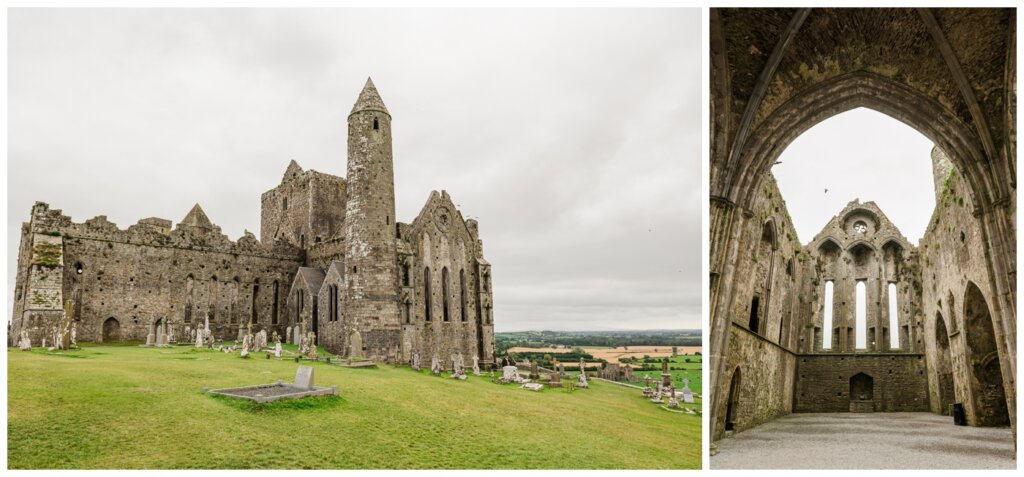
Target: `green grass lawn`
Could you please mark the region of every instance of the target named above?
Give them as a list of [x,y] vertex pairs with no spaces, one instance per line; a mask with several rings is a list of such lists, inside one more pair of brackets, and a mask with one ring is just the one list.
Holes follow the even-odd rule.
[[[689,379],[689,384],[692,391],[698,394],[702,394],[702,356],[682,355],[670,358],[670,368],[685,368],[683,369],[670,369],[670,373],[673,381],[676,385],[678,390],[682,388],[683,378]],[[654,364],[660,369],[656,371],[635,371],[634,375],[643,379],[644,376],[649,376],[654,380],[661,380],[660,364]],[[690,363],[685,362],[686,359],[691,359]]]
[[252,358],[187,348],[94,347],[65,352],[8,350],[8,462],[11,469],[64,468],[534,468],[700,468],[701,418],[670,411],[642,399],[637,391],[592,379],[591,388],[570,393],[555,388],[536,392],[491,383],[486,376],[459,381],[386,365],[373,369],[353,369],[314,363],[317,386],[337,385],[341,396],[255,405],[205,394],[199,390],[293,380],[297,364],[290,360],[268,360],[257,354]]

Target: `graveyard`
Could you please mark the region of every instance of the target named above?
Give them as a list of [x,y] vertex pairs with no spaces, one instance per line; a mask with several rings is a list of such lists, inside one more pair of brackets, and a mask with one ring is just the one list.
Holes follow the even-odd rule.
[[[294,362],[295,345],[284,346],[284,360],[272,359],[257,351],[244,360],[239,354],[192,347],[95,346],[83,343],[79,349],[60,351],[8,349],[8,464],[11,469],[79,468],[222,469],[337,469],[370,468],[430,469],[558,469],[562,468],[637,469],[700,468],[701,416],[671,410],[642,397],[636,389],[596,379],[589,380],[587,390],[574,387],[576,372],[562,379],[566,386],[533,392],[514,384],[495,384],[488,372],[462,380],[449,378],[450,372],[432,376],[427,362],[418,373],[408,366],[344,367],[323,360]],[[292,383],[299,365],[313,368],[316,386],[336,387],[338,394],[261,403],[203,392],[215,388],[239,388],[277,382]]]

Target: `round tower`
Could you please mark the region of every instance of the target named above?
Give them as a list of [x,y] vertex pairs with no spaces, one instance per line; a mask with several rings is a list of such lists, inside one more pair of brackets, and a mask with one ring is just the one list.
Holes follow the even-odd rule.
[[[345,303],[346,319],[359,329],[399,327],[398,293],[399,289],[395,231],[395,205],[391,126],[391,118],[372,81],[368,79],[348,118],[348,149],[345,239]],[[384,347],[390,347],[391,343],[374,343],[364,338],[367,351],[373,353]]]

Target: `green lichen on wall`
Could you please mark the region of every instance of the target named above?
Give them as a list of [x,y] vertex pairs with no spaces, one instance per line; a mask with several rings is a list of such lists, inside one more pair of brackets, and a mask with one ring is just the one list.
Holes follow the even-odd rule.
[[32,264],[50,268],[59,267],[62,253],[62,245],[55,243],[37,243],[32,247],[33,253]]

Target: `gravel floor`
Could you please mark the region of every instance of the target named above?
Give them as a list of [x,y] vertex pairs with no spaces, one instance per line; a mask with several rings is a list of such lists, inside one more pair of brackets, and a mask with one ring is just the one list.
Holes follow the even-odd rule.
[[875,413],[859,414],[843,413],[809,414],[801,413],[789,415],[718,441],[719,453],[709,459],[711,469],[932,469],[937,468],[960,469],[1014,469],[1016,465],[1013,436],[1009,428],[955,427],[951,417],[925,413]]

